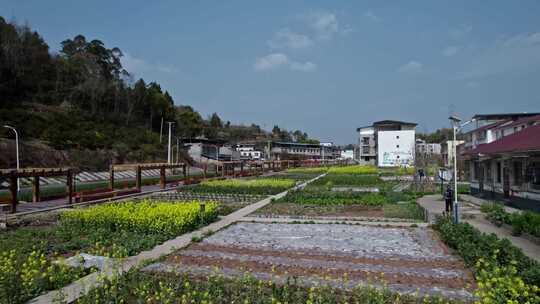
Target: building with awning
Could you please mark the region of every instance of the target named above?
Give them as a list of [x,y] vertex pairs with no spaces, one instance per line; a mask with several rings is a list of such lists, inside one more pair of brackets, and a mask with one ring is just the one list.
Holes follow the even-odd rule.
[[519,124],[520,129],[506,136],[501,137],[489,143],[477,145],[476,148],[466,151],[462,154],[469,168],[469,179],[471,183],[471,192],[475,195],[491,199],[500,200],[518,208],[540,211],[540,121],[536,123]]

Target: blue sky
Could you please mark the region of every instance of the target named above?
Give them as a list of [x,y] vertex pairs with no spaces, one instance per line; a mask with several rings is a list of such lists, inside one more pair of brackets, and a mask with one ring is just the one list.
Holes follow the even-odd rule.
[[82,33],[89,39],[100,39],[110,47],[117,46],[124,52],[123,65],[136,77],[157,81],[172,94],[177,104],[189,104],[206,116],[216,111],[223,119],[238,123],[257,123],[268,129],[277,124],[288,129],[303,129],[313,137],[342,144],[355,142],[355,127],[371,124],[373,120],[394,119],[417,122],[419,131],[428,131],[449,125],[447,118],[451,112],[467,118],[477,113],[540,111],[540,1],[528,0],[510,1],[187,1],[54,1],[3,0],[0,4],[0,15],[21,23],[27,22],[45,38],[53,51],[57,51],[62,40]]

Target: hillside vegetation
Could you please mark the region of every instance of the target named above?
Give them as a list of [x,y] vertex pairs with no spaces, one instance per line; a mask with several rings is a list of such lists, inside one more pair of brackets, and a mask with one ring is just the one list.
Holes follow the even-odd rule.
[[[175,135],[185,138],[201,136],[224,139],[233,142],[244,140],[309,140],[307,134],[299,130],[290,132],[275,125],[271,133],[264,131],[258,125],[240,126],[225,122],[215,113],[205,119],[189,105],[179,105],[159,83],[136,79],[122,66],[123,53],[119,48],[106,46],[101,40],[88,40],[83,34],[64,40],[58,53],[51,53],[48,45],[39,34],[28,27],[10,23],[0,16],[0,122],[17,127],[25,149],[38,149],[33,154],[41,155],[44,159],[37,160],[26,153],[22,154],[23,166],[57,165],[59,158],[71,165],[97,169],[107,168],[109,162],[164,160],[166,156],[164,141],[160,143],[160,132],[162,121],[175,121]],[[2,168],[15,166],[15,153],[1,153],[0,164]],[[0,137],[14,139],[13,133],[0,127]],[[1,150],[15,148],[11,142],[0,142]],[[59,156],[49,160],[49,155]]]

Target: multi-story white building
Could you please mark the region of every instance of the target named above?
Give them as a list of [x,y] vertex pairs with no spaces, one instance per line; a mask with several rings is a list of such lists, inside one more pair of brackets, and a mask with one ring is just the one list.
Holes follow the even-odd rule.
[[441,147],[441,151],[442,159],[444,166],[448,167],[453,166],[454,152],[454,143],[456,146],[456,150],[458,150],[458,154],[459,156],[459,151],[461,147],[461,145],[465,143],[466,142],[462,140],[458,140],[454,141],[452,140],[448,140],[442,144]]
[[420,139],[416,141],[416,152],[417,154],[430,155],[437,155],[441,154],[441,144],[437,143],[428,143],[425,141]]
[[359,134],[357,160],[362,164],[375,164],[380,167],[387,167],[410,166],[414,165],[415,155],[415,128],[417,124],[399,121],[387,120],[374,122],[372,126],[361,127],[356,130]]

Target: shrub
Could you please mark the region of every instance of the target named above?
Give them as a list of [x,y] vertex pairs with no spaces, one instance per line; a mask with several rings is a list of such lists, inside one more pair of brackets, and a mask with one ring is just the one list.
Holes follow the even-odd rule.
[[540,237],[540,214],[529,211],[510,213],[506,212],[502,203],[493,202],[484,204],[480,207],[482,212],[486,213],[488,219],[498,226],[505,224],[512,226],[512,233],[515,235],[519,235],[526,233],[539,237]]
[[[504,267],[513,264],[517,271],[517,275],[521,277],[525,283],[536,285],[540,284],[540,264],[526,256],[520,249],[514,246],[506,239],[498,239],[495,234],[485,234],[481,232],[467,223],[454,224],[450,218],[446,217],[439,217],[436,221],[434,228],[439,231],[442,239],[448,246],[456,250],[468,266],[474,267],[479,260],[491,256],[494,252],[498,253],[494,262],[498,267]],[[480,271],[475,267],[475,272]]]
[[296,185],[296,181],[291,179],[272,179],[268,178],[266,179],[253,179],[249,180],[239,179],[215,180],[209,181],[204,181],[200,184],[191,188],[187,188],[182,191],[189,191],[201,193],[203,192],[218,193],[231,193],[254,194],[276,194],[284,191]]
[[517,275],[516,261],[512,261],[507,265],[499,266],[497,262],[499,251],[496,249],[492,256],[484,258],[480,258],[477,262],[475,266],[477,270],[476,279],[478,287],[474,295],[479,299],[478,303],[483,303],[487,304],[494,303],[540,303],[540,289],[535,285],[525,283],[522,278]]
[[126,202],[101,205],[85,209],[79,209],[63,213],[60,218],[62,225],[67,226],[75,226],[76,228],[93,229],[106,229],[110,231],[127,230],[142,233],[152,233],[159,234],[171,237],[182,234],[196,228],[201,224],[214,220],[217,216],[217,203],[210,202],[205,204],[204,218],[200,218],[200,203],[197,201],[182,203],[169,203],[146,200],[141,202]]
[[53,264],[45,255],[43,251],[35,250],[28,254],[21,254],[15,250],[0,252],[0,303],[22,303],[47,291],[57,289],[89,273],[81,268],[74,268],[61,264]]

